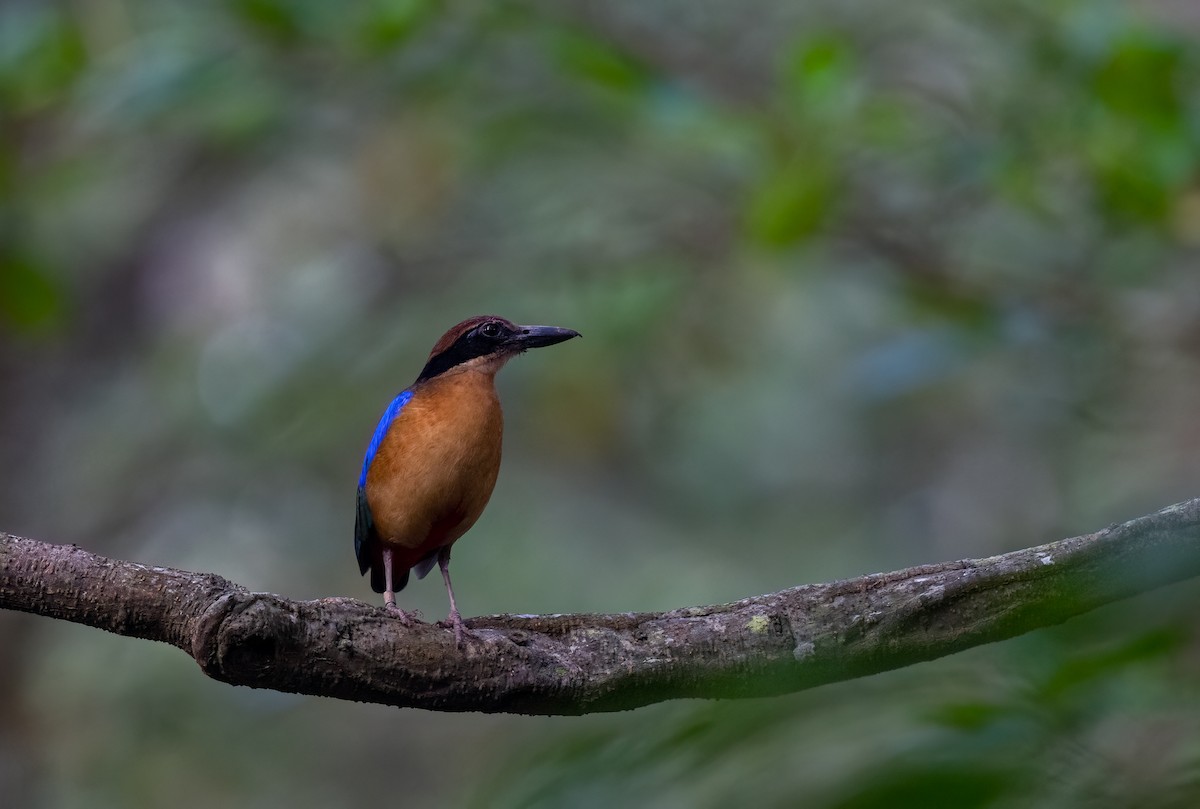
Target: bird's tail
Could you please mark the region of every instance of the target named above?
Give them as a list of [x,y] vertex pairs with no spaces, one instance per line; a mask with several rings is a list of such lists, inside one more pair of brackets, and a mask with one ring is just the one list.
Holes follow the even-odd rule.
[[[370,570],[371,575],[370,581],[372,589],[375,593],[385,593],[386,583],[383,558],[373,560]],[[410,571],[406,569],[401,573],[393,568],[393,582],[394,592],[400,592],[405,588],[409,580]]]

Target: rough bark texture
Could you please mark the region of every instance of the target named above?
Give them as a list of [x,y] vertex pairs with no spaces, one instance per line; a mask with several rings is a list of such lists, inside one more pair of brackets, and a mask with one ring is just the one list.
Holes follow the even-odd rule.
[[1200,502],[1198,498],[1095,533],[984,559],[943,563],[831,583],[802,586],[729,604],[681,609],[659,614],[487,616],[467,620],[472,636],[457,650],[450,629],[428,623],[406,627],[385,610],[347,597],[301,602],[247,590],[220,577],[113,560],[70,546],[54,545],[0,533],[0,606],[86,624],[119,634],[167,642],[189,653],[209,676],[233,684],[434,710],[566,714],[627,709],[667,699],[767,696],[905,666],[1056,623],[1112,601],[1200,574]]

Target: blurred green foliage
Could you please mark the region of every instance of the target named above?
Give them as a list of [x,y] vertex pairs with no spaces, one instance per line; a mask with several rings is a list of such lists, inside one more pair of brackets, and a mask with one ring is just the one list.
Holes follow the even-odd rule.
[[[145,562],[207,570],[297,598],[370,594],[353,565],[351,491],[364,444],[386,400],[412,379],[442,329],[480,311],[575,327],[586,339],[512,364],[500,379],[508,420],[505,466],[493,504],[455,554],[460,603],[470,613],[652,610],[723,601],[801,583],[938,560],[985,555],[1096,529],[1199,493],[1200,390],[1200,22],[1185,4],[1006,0],[730,4],[691,0],[595,3],[263,0],[54,3],[15,0],[0,8],[0,529]],[[664,704],[626,714],[565,719],[438,715],[246,691],[206,681],[179,652],[26,616],[0,615],[0,791],[13,806],[360,806],[366,803],[493,806],[1190,807],[1200,801],[1199,586],[1180,585],[1033,635],[897,672],[768,701]],[[445,613],[444,594],[427,580],[402,595],[432,619]]]

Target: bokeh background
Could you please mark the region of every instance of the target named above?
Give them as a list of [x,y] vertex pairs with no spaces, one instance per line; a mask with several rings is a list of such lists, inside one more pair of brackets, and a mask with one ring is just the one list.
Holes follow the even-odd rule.
[[[443,329],[478,312],[577,328],[585,339],[518,359],[499,378],[508,423],[505,464],[492,505],[455,553],[455,579],[464,613],[626,611],[723,602],[792,585],[1012,549],[1098,529],[1200,493],[1200,16],[1192,3],[1055,0],[824,0],[742,3],[683,0],[300,1],[6,0],[0,21],[0,529],[141,562],[216,572],[249,587],[300,599],[345,595],[375,600],[352,559],[353,495],[362,451],[384,405],[414,377]],[[254,691],[210,682],[177,650],[26,615],[0,614],[0,795],[9,807],[609,807],[1193,807],[1200,803],[1200,585],[1182,584],[1032,635],[883,675],[767,701],[667,703],[628,713],[571,718],[448,715]],[[447,607],[437,575],[404,591],[402,603],[440,619]]]

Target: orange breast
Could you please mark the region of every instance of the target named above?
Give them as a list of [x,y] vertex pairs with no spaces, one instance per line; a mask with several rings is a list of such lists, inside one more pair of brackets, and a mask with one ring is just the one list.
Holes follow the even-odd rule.
[[442,375],[421,385],[393,422],[372,463],[366,481],[366,495],[378,536],[397,554],[397,566],[410,567],[437,548],[452,544],[476,522],[490,498],[500,466],[503,422],[499,402],[493,386],[493,374],[472,370]]

